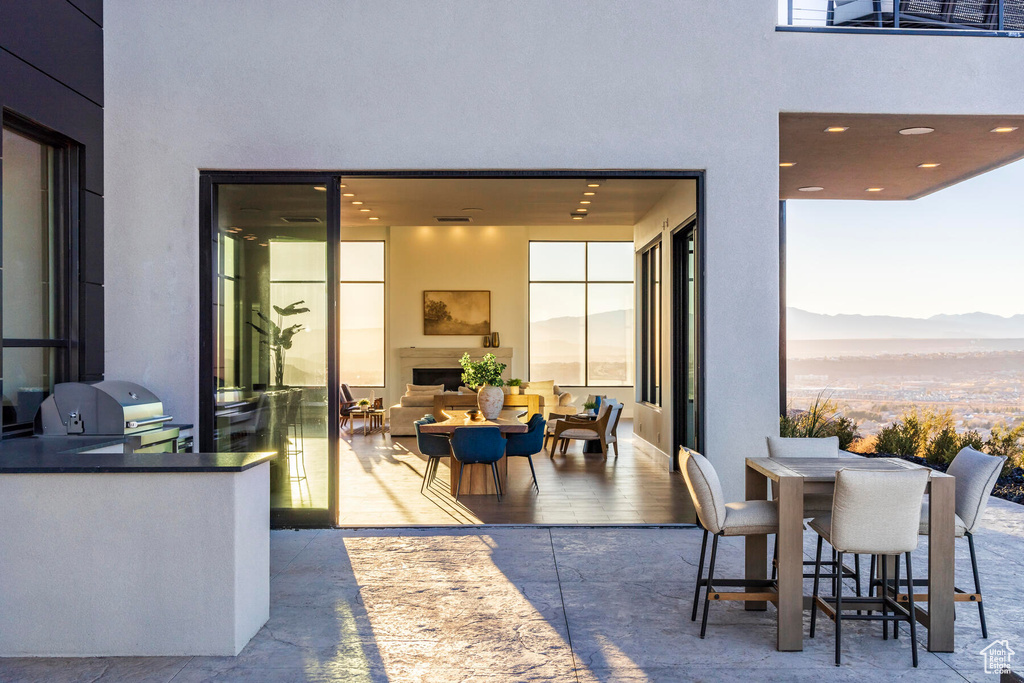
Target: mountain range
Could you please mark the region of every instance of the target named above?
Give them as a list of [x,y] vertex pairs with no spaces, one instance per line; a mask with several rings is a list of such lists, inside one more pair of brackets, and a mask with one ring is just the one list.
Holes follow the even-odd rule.
[[1003,339],[1024,338],[1024,313],[1006,317],[980,312],[961,314],[943,314],[922,318],[842,314],[834,315],[820,314],[789,307],[787,311],[787,338],[794,340],[860,339]]

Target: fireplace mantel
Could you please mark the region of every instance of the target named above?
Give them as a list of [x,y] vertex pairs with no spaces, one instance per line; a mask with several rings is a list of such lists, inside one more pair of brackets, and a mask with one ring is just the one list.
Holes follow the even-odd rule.
[[510,347],[487,348],[481,347],[405,347],[398,350],[401,387],[404,392],[404,385],[412,383],[412,368],[459,368],[459,361],[466,352],[475,360],[482,358],[486,353],[493,353],[499,361],[509,366],[503,374],[504,379],[510,379],[510,368],[514,350]]

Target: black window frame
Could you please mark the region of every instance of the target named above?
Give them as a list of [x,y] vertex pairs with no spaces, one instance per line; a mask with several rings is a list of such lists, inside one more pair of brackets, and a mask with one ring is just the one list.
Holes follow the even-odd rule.
[[[632,284],[634,288],[634,302],[635,296],[637,273],[634,266],[633,280],[589,280],[589,244],[611,243],[635,245],[632,240],[591,240],[551,239],[549,240],[530,240],[528,245],[527,282],[527,352],[526,367],[527,381],[531,381],[531,343],[532,335],[529,311],[531,303],[532,284],[581,284],[584,288],[584,317],[583,366],[584,381],[582,385],[555,383],[560,386],[608,389],[629,388],[630,384],[612,385],[591,383],[589,375],[589,284]],[[534,280],[530,272],[529,249],[534,243],[576,243],[584,245],[584,280]],[[637,377],[635,372],[632,386],[636,386]]]
[[[55,230],[51,247],[55,261],[53,291],[54,318],[56,327],[50,338],[15,338],[2,336],[3,324],[3,307],[0,303],[0,363],[5,348],[50,348],[58,350],[54,365],[53,383],[77,381],[80,373],[79,314],[79,236],[80,226],[79,197],[82,170],[80,145],[5,108],[0,113],[0,127],[52,149],[54,169],[53,206]],[[30,422],[3,424],[2,438],[23,436],[32,432],[34,425]],[[0,292],[3,285],[2,251],[3,219],[0,213]],[[0,141],[0,193],[3,181],[2,163],[3,151]],[[0,391],[3,386],[3,379],[0,375]]]
[[661,407],[663,402],[662,360],[664,355],[662,325],[663,251],[661,234],[642,247],[637,253],[637,271],[639,275],[639,311],[640,325],[636,358],[637,371],[636,384],[636,400],[648,406]]

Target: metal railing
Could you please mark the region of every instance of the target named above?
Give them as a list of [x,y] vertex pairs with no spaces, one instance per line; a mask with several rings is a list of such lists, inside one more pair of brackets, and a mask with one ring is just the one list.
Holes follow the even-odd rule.
[[780,24],[797,27],[891,29],[928,29],[981,32],[1024,32],[1024,0],[781,0],[780,5]]

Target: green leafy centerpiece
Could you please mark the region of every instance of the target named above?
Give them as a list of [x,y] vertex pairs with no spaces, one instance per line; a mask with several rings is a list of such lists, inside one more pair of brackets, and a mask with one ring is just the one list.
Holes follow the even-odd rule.
[[473,361],[466,352],[459,361],[463,370],[462,380],[465,385],[477,390],[478,406],[485,419],[492,420],[499,416],[504,402],[504,394],[500,388],[504,383],[501,375],[506,368],[506,364],[498,362],[494,354],[488,353],[480,361]]

